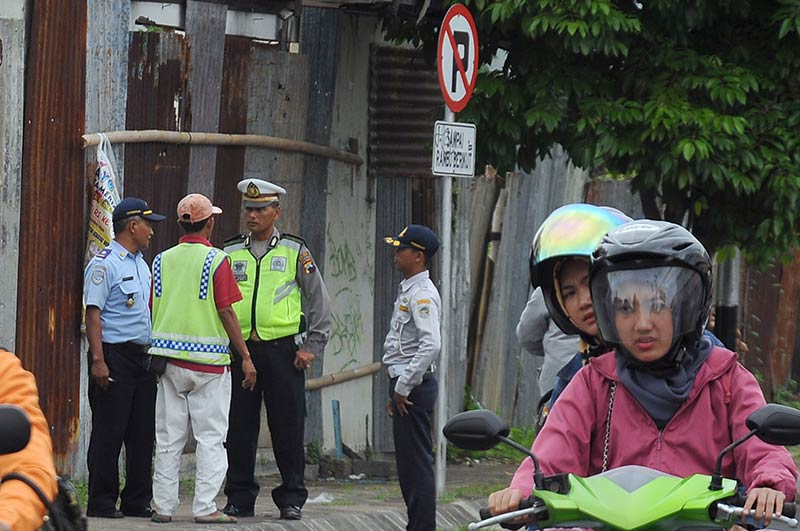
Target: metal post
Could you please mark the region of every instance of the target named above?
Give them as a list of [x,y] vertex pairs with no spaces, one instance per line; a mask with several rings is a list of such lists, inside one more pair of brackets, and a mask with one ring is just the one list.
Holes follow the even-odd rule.
[[339,400],[332,400],[332,409],[334,433],[336,458],[339,460],[343,459],[343,448],[341,427],[340,404]]
[[737,248],[733,256],[718,266],[717,299],[715,313],[715,322],[714,333],[725,345],[730,350],[736,350],[736,332],[738,325],[739,291],[740,269],[740,253]]
[[[447,443],[442,431],[447,419],[447,398],[448,394],[447,377],[449,363],[450,331],[450,317],[452,308],[451,297],[451,237],[452,177],[446,175],[443,182],[442,194],[441,245],[440,253],[441,261],[441,297],[442,301],[441,324],[441,349],[437,377],[439,386],[435,429],[436,451],[435,475],[437,496],[443,494],[446,481],[446,465]],[[445,120],[451,122],[455,121],[455,113],[446,107],[445,114]]]

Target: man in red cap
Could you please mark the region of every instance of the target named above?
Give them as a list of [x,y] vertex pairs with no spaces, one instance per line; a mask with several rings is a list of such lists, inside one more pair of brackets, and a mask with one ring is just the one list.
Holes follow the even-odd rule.
[[230,343],[240,357],[244,377],[241,386],[250,390],[256,383],[256,372],[231,305],[242,298],[231,269],[228,256],[209,242],[216,218],[222,211],[201,194],[189,194],[180,201],[177,208],[178,221],[185,233],[178,244],[155,257],[153,264],[153,327],[151,355],[167,358],[164,373],[159,377],[156,405],[156,452],[153,488],[154,522],[169,523],[179,503],[178,480],[180,457],[188,436],[190,421],[197,444],[195,493],[192,510],[196,523],[234,523],[237,519],[219,511],[214,500],[227,472],[227,455],[223,445],[227,431],[231,392]]

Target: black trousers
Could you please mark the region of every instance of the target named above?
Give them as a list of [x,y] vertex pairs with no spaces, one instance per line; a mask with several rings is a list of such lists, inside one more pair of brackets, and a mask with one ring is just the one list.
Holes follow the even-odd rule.
[[[408,523],[406,530],[411,531],[436,531],[436,499],[433,463],[432,421],[438,390],[438,382],[432,374],[426,374],[421,384],[413,389],[407,399],[414,404],[408,408],[408,414],[401,417],[396,408],[396,404],[392,402],[393,412],[392,421],[395,446],[395,456],[400,487],[407,507]],[[390,398],[394,394],[397,378],[392,378],[390,382]]]
[[[105,390],[100,388],[90,376],[89,389],[89,401],[92,412],[92,427],[87,458],[89,475],[87,512],[108,512],[116,509],[117,497],[121,498],[120,508],[123,512],[138,511],[150,506],[152,494],[152,457],[154,448],[156,383],[154,378],[146,371],[147,357],[142,346],[131,343],[111,344],[103,343],[105,361],[113,380]],[[119,456],[123,443],[125,447],[125,485],[120,496],[118,465]]]
[[292,336],[276,340],[259,342],[247,341],[248,348],[257,371],[257,382],[254,390],[245,390],[241,386],[244,377],[239,356],[232,362],[232,391],[227,442],[228,468],[225,489],[228,503],[235,505],[245,512],[253,507],[260,488],[254,474],[257,444],[260,428],[260,416],[262,399],[266,409],[276,462],[281,476],[281,484],[272,490],[272,498],[278,509],[290,506],[302,507],[307,500],[308,492],[304,484],[305,455],[304,446],[304,427],[306,411],[305,398],[305,372],[297,370],[293,365],[297,349]]

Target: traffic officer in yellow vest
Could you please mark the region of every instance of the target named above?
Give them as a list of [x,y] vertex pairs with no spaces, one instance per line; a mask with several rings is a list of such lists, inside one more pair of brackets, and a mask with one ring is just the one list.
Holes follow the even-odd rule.
[[275,225],[281,214],[280,195],[287,193],[282,187],[259,179],[245,179],[237,185],[242,194],[248,233],[226,240],[224,248],[231,258],[233,273],[244,298],[233,306],[259,376],[253,393],[236,385],[243,377],[239,363],[233,362],[233,388],[227,446],[229,465],[225,489],[227,500],[224,513],[234,516],[253,516],[255,501],[260,489],[254,474],[262,399],[266,408],[275,457],[281,476],[281,484],[272,490],[273,501],[279,509],[281,519],[298,520],[308,495],[304,482],[305,371],[323,351],[330,334],[330,299],[320,273],[302,238],[279,232]]
[[189,194],[177,204],[178,221],[185,234],[177,245],[157,255],[153,261],[152,344],[149,354],[169,361],[159,379],[156,403],[156,447],[153,483],[153,522],[169,523],[179,504],[178,474],[181,454],[187,439],[190,425],[197,443],[195,489],[192,511],[195,523],[234,523],[237,519],[218,510],[215,501],[227,469],[227,456],[224,446],[230,406],[231,382],[229,344],[235,351],[245,375],[234,386],[250,389],[256,384],[256,372],[231,305],[241,300],[242,296],[233,277],[228,256],[208,242],[216,221],[214,216],[223,213],[203,194]]

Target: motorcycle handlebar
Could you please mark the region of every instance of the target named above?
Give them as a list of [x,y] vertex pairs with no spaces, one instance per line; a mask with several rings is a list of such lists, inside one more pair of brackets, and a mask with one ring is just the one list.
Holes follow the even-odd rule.
[[[538,499],[534,496],[529,497],[520,501],[519,506],[517,510],[521,510],[530,508],[534,506]],[[487,506],[479,510],[479,515],[482,521],[491,518],[493,515]]]
[[[784,502],[782,508],[781,515],[785,516],[789,518],[795,518],[796,514],[796,502]],[[742,507],[746,500],[746,496],[739,494],[732,500],[730,504]]]
[[781,515],[791,518],[795,518],[796,514],[796,502],[784,502]]

